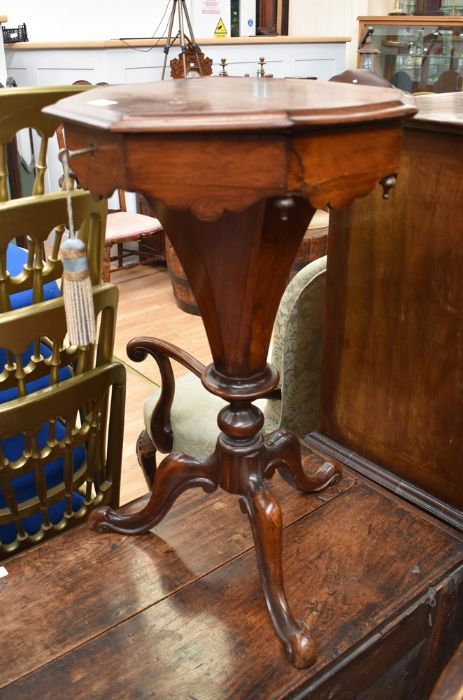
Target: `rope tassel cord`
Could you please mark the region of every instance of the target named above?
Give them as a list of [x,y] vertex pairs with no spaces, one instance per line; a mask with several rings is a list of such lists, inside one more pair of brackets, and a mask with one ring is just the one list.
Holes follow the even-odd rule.
[[61,152],[66,186],[68,223],[70,237],[62,243],[60,249],[63,266],[63,294],[69,342],[73,345],[84,346],[95,342],[96,331],[95,326],[95,318],[92,289],[85,246],[84,242],[77,238],[74,229],[70,184],[70,174],[68,156],[66,149]]
[[87,345],[95,342],[95,321],[92,288],[88,267],[85,244],[78,238],[70,238],[61,244],[61,253],[63,265],[63,294],[68,334],[70,343],[74,345]]

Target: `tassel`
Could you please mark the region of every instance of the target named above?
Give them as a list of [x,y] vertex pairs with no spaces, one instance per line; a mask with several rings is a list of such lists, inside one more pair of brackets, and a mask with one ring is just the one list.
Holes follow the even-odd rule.
[[60,249],[63,265],[63,295],[69,340],[72,345],[84,346],[95,342],[96,331],[92,287],[88,267],[85,244],[79,238],[70,238],[63,242]]
[[72,345],[85,346],[94,343],[96,334],[93,296],[85,245],[83,241],[77,238],[75,232],[71,196],[71,181],[68,152],[65,148],[60,151],[64,173],[69,232],[70,237],[62,243],[60,249],[63,265],[63,293],[65,312],[69,341]]

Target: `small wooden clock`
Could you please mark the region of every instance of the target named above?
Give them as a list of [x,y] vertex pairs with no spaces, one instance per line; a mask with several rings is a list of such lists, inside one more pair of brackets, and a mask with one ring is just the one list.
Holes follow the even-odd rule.
[[[171,76],[173,79],[182,78],[194,78],[212,75],[212,59],[204,56],[203,52],[192,46],[188,46],[186,50],[181,52],[178,57],[170,61],[171,71]],[[184,64],[183,57],[186,59]]]

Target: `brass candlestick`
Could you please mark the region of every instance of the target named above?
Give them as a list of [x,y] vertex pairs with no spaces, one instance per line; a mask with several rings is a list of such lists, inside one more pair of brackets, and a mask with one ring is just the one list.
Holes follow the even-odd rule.
[[222,77],[227,77],[228,75],[227,71],[226,70],[227,62],[226,58],[222,58],[221,60],[220,58],[221,69],[219,73],[219,76]]

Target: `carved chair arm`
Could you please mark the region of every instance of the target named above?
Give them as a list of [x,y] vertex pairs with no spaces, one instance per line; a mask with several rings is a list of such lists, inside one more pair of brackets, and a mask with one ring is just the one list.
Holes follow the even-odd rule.
[[173,440],[173,434],[170,419],[170,414],[175,392],[175,380],[170,359],[175,360],[191,371],[195,375],[200,378],[205,366],[188,353],[176,346],[163,340],[147,337],[138,337],[131,340],[127,346],[127,353],[130,359],[137,362],[143,361],[149,353],[158,365],[161,376],[161,393],[151,416],[150,427],[151,436],[156,447],[159,451],[168,453],[172,450]]

